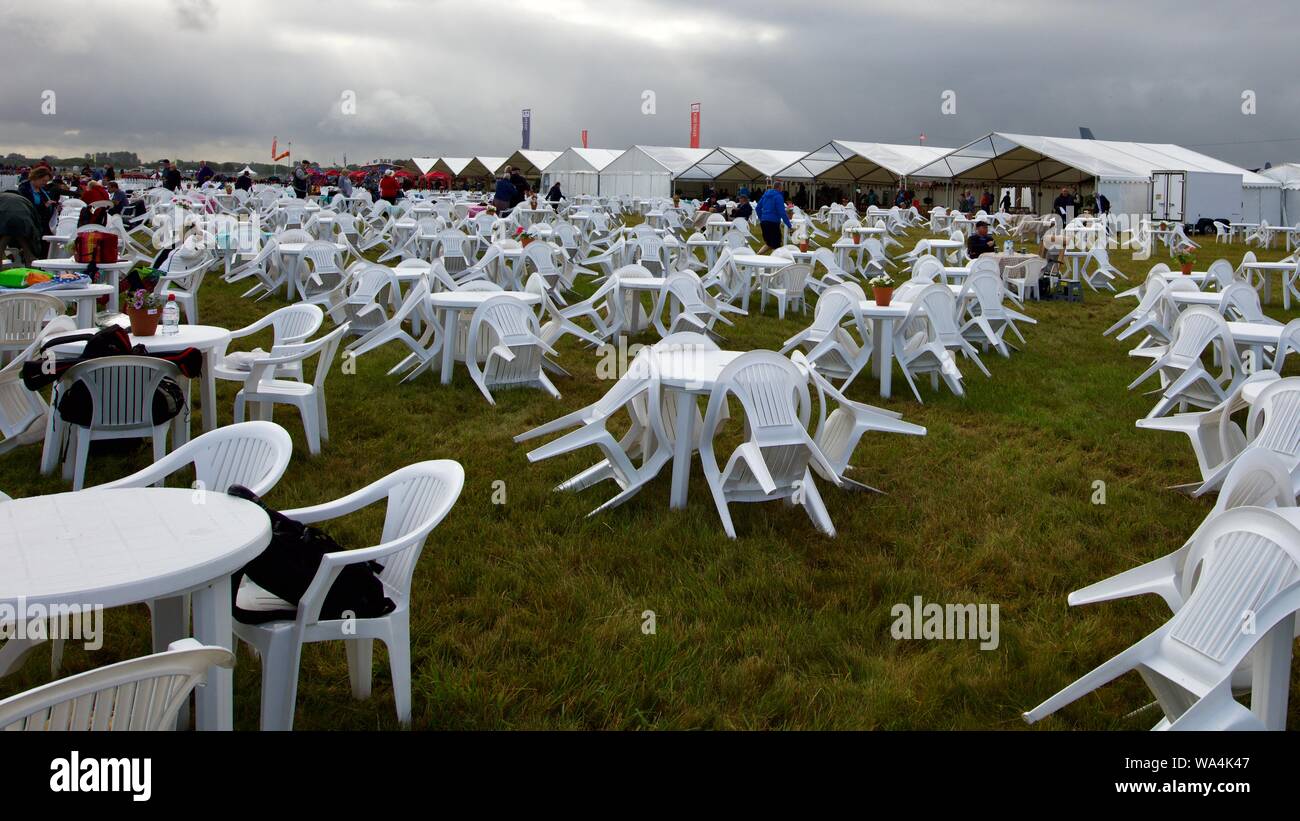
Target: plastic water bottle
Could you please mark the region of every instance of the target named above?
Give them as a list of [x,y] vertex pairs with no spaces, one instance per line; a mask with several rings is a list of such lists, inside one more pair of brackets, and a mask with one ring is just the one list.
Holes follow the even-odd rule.
[[175,300],[175,295],[171,294],[163,308],[161,322],[163,335],[174,335],[178,333],[179,327],[180,309]]

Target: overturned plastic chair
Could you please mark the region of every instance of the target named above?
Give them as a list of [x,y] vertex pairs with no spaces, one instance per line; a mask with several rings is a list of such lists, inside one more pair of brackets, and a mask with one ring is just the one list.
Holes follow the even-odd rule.
[[[837,534],[811,474],[814,463],[837,486],[842,484],[837,471],[807,431],[811,402],[806,376],[793,362],[774,352],[757,350],[740,355],[724,368],[714,384],[700,433],[699,452],[705,476],[727,535],[734,540],[736,533],[729,509],[730,503],[784,500],[803,506],[817,529],[832,538]],[[737,397],[745,414],[746,440],[733,451],[723,468],[719,469],[712,442],[724,417],[729,396]]]
[[[1129,671],[1139,671],[1164,713],[1156,730],[1284,730],[1296,612],[1300,607],[1300,528],[1281,512],[1257,507],[1232,508],[1207,522],[1193,542],[1183,572],[1199,574],[1186,602],[1167,623],[1026,713],[1024,719],[1033,724]],[[1251,708],[1238,703],[1233,696],[1234,671],[1255,653]],[[1251,615],[1253,630],[1242,630],[1244,612]]]

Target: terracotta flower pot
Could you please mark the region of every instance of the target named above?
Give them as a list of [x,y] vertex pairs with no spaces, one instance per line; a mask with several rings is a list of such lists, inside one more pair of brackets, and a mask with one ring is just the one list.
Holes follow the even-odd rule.
[[150,308],[136,309],[129,306],[123,310],[130,320],[131,332],[136,337],[146,337],[155,335],[161,316],[162,308]]
[[1189,262],[1181,264],[1181,271],[1183,275],[1190,275],[1192,272],[1194,263]]
[[887,307],[890,303],[894,289],[891,287],[872,287],[874,300],[879,307]]
[[861,236],[860,234],[854,233],[853,236],[853,240],[854,244],[860,244]]
[[809,247],[807,242],[799,242],[799,248],[801,252],[807,252]]
[[535,238],[528,236],[524,236],[521,238],[522,246],[527,247],[533,240]]

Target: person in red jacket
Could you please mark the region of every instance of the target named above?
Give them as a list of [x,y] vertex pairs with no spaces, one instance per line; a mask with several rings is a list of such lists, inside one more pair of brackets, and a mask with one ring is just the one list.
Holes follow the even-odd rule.
[[389,169],[381,179],[379,183],[380,195],[382,199],[387,200],[390,204],[395,202],[403,196],[402,188],[393,171]]

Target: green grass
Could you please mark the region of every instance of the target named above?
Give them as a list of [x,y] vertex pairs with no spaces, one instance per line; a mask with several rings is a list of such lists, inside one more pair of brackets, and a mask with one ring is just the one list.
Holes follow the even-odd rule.
[[[461,367],[450,387],[430,375],[403,386],[384,374],[401,355],[394,346],[360,358],[356,374],[331,373],[328,386],[331,439],[318,458],[308,456],[297,416],[275,414],[295,438],[294,460],[268,502],[284,509],[333,499],[415,460],[452,457],[466,466],[466,485],[459,503],[428,541],[415,576],[412,610],[413,720],[415,728],[1023,729],[1020,713],[1141,637],[1168,617],[1155,597],[1070,609],[1067,592],[1175,549],[1212,506],[1164,488],[1198,476],[1185,438],[1134,428],[1155,399],[1125,389],[1145,363],[1100,333],[1135,303],[1088,292],[1083,303],[1029,303],[1028,346],[1009,360],[986,354],[991,380],[966,363],[967,399],[922,387],[925,404],[917,404],[896,372],[894,400],[880,400],[874,380],[860,377],[850,395],[898,410],[929,429],[927,437],[867,436],[855,454],[856,475],[889,495],[855,494],[820,483],[839,538],[818,536],[802,510],[777,503],[732,506],[739,539],[725,538],[696,461],[687,510],[668,511],[668,471],[625,506],[589,519],[585,514],[614,492],[606,485],[577,494],[556,494],[553,486],[595,460],[594,450],[531,465],[511,436],[595,400],[609,384],[596,378],[596,355],[565,339],[560,361],[574,376],[557,380],[561,401],[532,390],[497,392],[498,406],[488,407]],[[297,728],[391,728],[396,725],[384,650],[376,652],[375,693],[368,702],[351,699],[342,646],[311,645],[304,652],[296,718]],[[918,595],[927,602],[999,604],[1001,644],[983,652],[975,641],[896,641],[890,637],[891,606]],[[1122,718],[1152,700],[1132,674],[1038,725],[1047,728],[1139,729],[1155,723],[1153,712]],[[65,673],[150,652],[147,610],[137,605],[108,613],[106,647],[91,655],[69,644]],[[201,321],[234,329],[282,303],[250,303],[214,276],[203,284]],[[778,320],[770,313],[738,318],[724,345],[730,349],[777,348],[812,316]],[[58,477],[38,477],[39,447],[0,456],[0,488],[16,496],[65,491]],[[241,647],[235,677],[236,727],[257,727],[260,662]],[[108,481],[148,463],[147,449],[92,453],[87,484]],[[362,547],[375,541],[383,514],[376,508],[329,529],[341,543]],[[19,673],[0,681],[0,696],[41,683],[49,676],[42,650]],[[1244,246],[1216,246],[1211,238],[1198,254],[1198,270],[1220,255],[1238,262]],[[1111,258],[1136,282],[1162,255],[1136,264],[1122,251]],[[221,384],[220,419],[229,423],[235,385]],[[642,634],[642,612],[656,613],[657,633]],[[1106,504],[1091,503],[1096,480],[1106,483]],[[505,482],[506,504],[492,503],[497,480]],[[1280,291],[1267,311],[1281,319]]]

